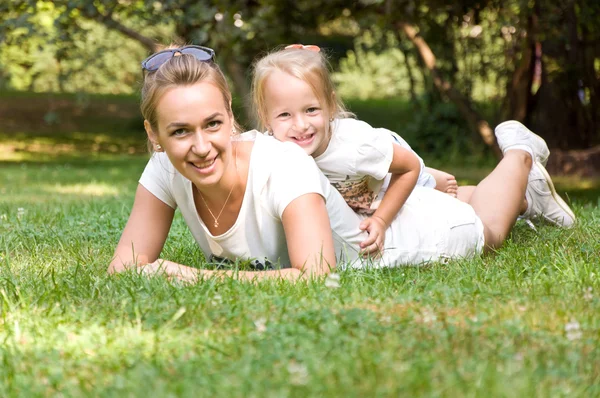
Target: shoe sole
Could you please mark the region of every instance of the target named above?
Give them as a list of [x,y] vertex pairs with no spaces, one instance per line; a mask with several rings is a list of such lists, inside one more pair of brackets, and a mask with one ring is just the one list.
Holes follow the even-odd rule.
[[[553,199],[558,203],[559,207],[573,219],[573,225],[566,227],[568,228],[576,224],[576,219],[575,215],[568,205],[557,193],[551,178],[549,174],[545,168],[541,163],[536,161],[536,164],[546,180],[550,189]],[[558,226],[565,227],[563,225],[554,220],[548,218],[544,215],[542,215],[545,220]]]
[[[495,132],[499,129],[504,126],[504,127],[514,125],[524,129],[530,134],[534,136],[538,140],[545,143],[545,140],[530,130],[524,125],[518,121],[510,120],[511,121],[506,121],[496,126]],[[547,148],[542,153],[538,153],[539,161],[544,166],[546,165],[551,151],[548,150],[546,145],[543,145]]]

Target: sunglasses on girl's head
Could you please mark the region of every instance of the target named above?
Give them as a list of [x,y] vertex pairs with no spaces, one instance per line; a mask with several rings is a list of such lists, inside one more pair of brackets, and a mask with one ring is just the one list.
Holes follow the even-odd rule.
[[143,69],[149,71],[155,71],[159,69],[159,67],[171,59],[177,54],[185,54],[194,56],[198,60],[204,62],[209,62],[213,61],[215,53],[213,49],[206,47],[194,45],[189,45],[178,48],[163,50],[152,55],[145,59],[141,64]]

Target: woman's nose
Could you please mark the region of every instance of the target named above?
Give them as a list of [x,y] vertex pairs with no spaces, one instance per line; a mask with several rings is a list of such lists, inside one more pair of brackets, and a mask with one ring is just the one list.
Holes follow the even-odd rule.
[[192,151],[196,154],[201,157],[205,157],[209,154],[211,146],[209,141],[206,138],[202,132],[198,132],[194,135],[194,139],[192,145]]

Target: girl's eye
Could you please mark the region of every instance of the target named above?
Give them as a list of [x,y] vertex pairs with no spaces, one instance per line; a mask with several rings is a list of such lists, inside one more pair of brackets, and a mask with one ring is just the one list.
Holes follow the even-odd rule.
[[290,117],[289,116],[291,115],[287,112],[285,112],[280,114],[279,113],[278,118]]
[[307,113],[314,113],[318,111],[320,109],[316,107],[311,107],[307,109]]

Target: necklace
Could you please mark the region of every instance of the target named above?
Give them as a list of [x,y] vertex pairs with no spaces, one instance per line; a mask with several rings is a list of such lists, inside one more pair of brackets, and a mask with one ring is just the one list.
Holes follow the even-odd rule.
[[[225,201],[223,206],[220,211],[218,215],[215,217],[204,198],[200,190],[197,190],[205,206],[214,220],[214,224],[213,224],[216,229],[219,225],[218,220],[223,212],[234,189],[236,185],[234,180],[234,183]],[[234,165],[236,173],[236,181],[237,179],[238,174],[237,163],[237,146],[235,149]]]

